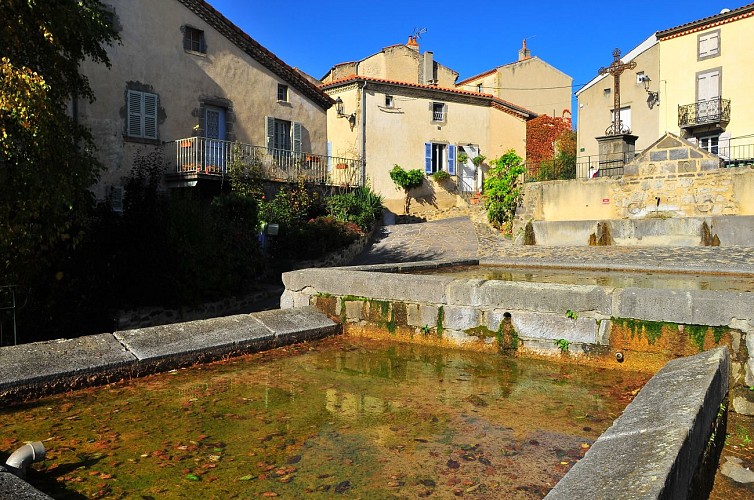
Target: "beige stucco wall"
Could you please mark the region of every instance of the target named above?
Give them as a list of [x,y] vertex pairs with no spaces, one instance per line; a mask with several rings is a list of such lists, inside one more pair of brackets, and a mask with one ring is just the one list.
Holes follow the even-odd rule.
[[[358,62],[341,63],[335,66],[323,77],[323,83],[330,83],[352,75],[364,76],[408,83],[424,84],[423,73],[423,66],[426,53],[420,52],[405,45],[394,45],[385,48],[378,52]],[[439,87],[452,88],[458,76],[457,72],[437,62],[432,54],[434,73]]]
[[[661,136],[660,118],[671,105],[665,103],[664,92],[660,94],[660,103],[649,109],[647,102],[647,93],[642,83],[637,82],[637,73],[642,72],[651,79],[650,90],[657,91],[660,87],[660,53],[659,44],[656,44],[633,59],[637,65],[635,69],[625,71],[621,76],[621,107],[629,106],[631,110],[631,133],[637,136],[636,151],[644,150]],[[577,154],[579,161],[598,160],[599,150],[596,138],[604,135],[611,122],[614,100],[613,77],[608,75],[578,95],[577,146]]]
[[[424,143],[429,142],[460,145],[471,144],[478,145],[482,154],[491,159],[512,148],[524,156],[526,120],[489,106],[485,101],[474,104],[444,100],[442,96],[429,97],[415,95],[412,90],[396,86],[386,88],[367,81],[366,98],[366,167],[367,183],[385,198],[385,205],[396,213],[403,213],[404,193],[397,188],[388,173],[396,163],[407,170],[416,169],[424,170]],[[353,128],[347,118],[338,118],[333,107],[328,114],[328,126],[333,155],[354,158],[360,158],[363,114],[361,107],[361,83],[327,90],[333,99],[339,97],[343,100],[345,114],[356,113]],[[454,206],[458,201],[455,191],[437,185],[428,179],[423,187],[413,191],[412,212]],[[442,123],[432,122],[431,102],[447,102],[447,120]],[[394,107],[390,109],[384,107],[386,93],[394,97]],[[335,172],[330,175],[344,175],[346,172]]]
[[483,86],[482,93],[492,94],[500,98],[528,109],[538,114],[544,114],[560,117],[564,109],[571,111],[571,89],[573,78],[536,57],[531,58],[498,67],[494,73],[485,75],[479,78],[467,81],[459,88],[469,91],[477,91],[477,86],[480,82]]
[[[125,137],[125,105],[127,82],[137,82],[152,89],[159,97],[160,115],[158,137],[162,143],[194,135],[193,127],[200,123],[200,97],[228,101],[232,108],[231,131],[236,140],[260,146],[265,146],[265,116],[302,123],[304,129],[302,150],[325,155],[327,135],[325,110],[298,92],[296,88],[273,73],[249,56],[180,3],[173,0],[107,0],[106,4],[113,6],[120,28],[121,44],[107,49],[113,68],[88,63],[82,64],[82,72],[88,76],[97,100],[93,103],[79,102],[80,121],[92,129],[100,157],[108,168],[95,192],[100,197],[107,186],[120,184],[121,178],[129,174],[133,152],[156,146],[132,141]],[[184,51],[181,28],[184,24],[204,31],[208,53],[200,54]],[[277,83],[289,85],[289,103],[277,103]],[[169,146],[165,149],[171,154],[175,150]]]
[[[696,102],[696,73],[715,68],[722,68],[720,92],[723,99],[730,99],[731,108],[730,121],[725,130],[732,137],[731,146],[754,143],[753,137],[741,137],[754,135],[754,116],[751,112],[754,108],[754,92],[752,92],[751,69],[754,64],[754,53],[750,49],[752,33],[754,29],[754,16],[731,22],[717,25],[704,30],[660,41],[660,54],[662,78],[667,81],[667,90],[664,95],[666,110],[661,116],[660,129],[679,134],[678,119],[678,106]],[[697,61],[697,45],[698,35],[720,29],[720,56]]]

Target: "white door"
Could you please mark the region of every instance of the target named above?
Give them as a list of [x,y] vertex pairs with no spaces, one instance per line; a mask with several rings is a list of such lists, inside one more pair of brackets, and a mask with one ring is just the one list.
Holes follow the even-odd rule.
[[459,146],[459,152],[464,152],[468,157],[465,162],[458,162],[457,168],[460,170],[460,188],[462,192],[471,192],[475,191],[475,167],[471,159],[478,155],[478,149],[473,146]]

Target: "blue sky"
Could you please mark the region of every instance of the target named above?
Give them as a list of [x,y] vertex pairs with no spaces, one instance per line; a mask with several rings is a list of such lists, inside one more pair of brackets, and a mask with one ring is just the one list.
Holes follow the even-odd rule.
[[419,41],[421,51],[432,50],[436,61],[459,72],[459,81],[497,66],[515,61],[523,37],[533,54],[574,78],[574,92],[596,75],[599,68],[610,64],[612,50],[617,47],[626,53],[654,32],[719,13],[723,8],[733,9],[746,4],[720,0],[654,1],[613,1],[545,2],[497,0],[467,3],[456,0],[354,1],[331,0],[326,2],[292,0],[281,2],[237,0],[209,0],[210,4],[288,64],[299,68],[319,79],[336,63],[361,59],[389,45],[406,42],[416,28],[427,28]]

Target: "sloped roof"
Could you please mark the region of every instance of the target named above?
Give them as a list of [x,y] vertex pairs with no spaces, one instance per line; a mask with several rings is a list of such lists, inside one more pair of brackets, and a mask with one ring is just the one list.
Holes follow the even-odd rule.
[[[653,34],[637,46],[624,55],[621,59],[621,62],[626,63],[634,59],[655,45],[659,42],[655,32]],[[603,79],[608,77],[610,74],[604,74],[602,75],[597,75],[574,94],[578,97],[583,92]]]
[[754,2],[741,7],[697,20],[658,32],[657,37],[662,40],[684,35],[726,23],[749,17],[754,16]]
[[535,60],[544,64],[567,77],[573,79],[569,75],[536,56],[532,56],[522,60],[519,60],[504,64],[465,79],[456,83],[457,86],[461,86],[467,84],[471,81],[485,77],[507,67]]
[[264,47],[204,0],[177,0],[246,53],[325,110],[331,107],[335,103],[330,97],[296,70],[287,64],[270,51]]
[[332,82],[322,85],[321,89],[326,90],[361,81],[371,82],[392,85],[402,87],[420,89],[435,92],[438,94],[451,94],[467,96],[477,98],[484,101],[490,105],[499,109],[513,113],[525,119],[529,119],[538,116],[536,113],[521,106],[508,102],[493,95],[457,89],[458,88],[445,88],[432,85],[419,84],[378,78],[352,74],[348,76]]

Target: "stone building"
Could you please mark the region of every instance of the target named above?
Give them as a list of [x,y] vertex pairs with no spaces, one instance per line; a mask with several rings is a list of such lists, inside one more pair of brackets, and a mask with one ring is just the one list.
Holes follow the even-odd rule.
[[92,130],[100,158],[107,167],[94,193],[101,198],[111,188],[116,195],[122,193],[121,182],[129,173],[135,153],[164,147],[170,183],[176,186],[203,183],[220,184],[231,152],[230,141],[237,141],[277,152],[325,154],[327,139],[327,110],[334,102],[306,77],[274,55],[203,0],[104,0],[122,42],[107,49],[112,68],[85,62],[80,70],[89,78],[96,100],[92,103],[80,101],[72,106],[77,119]]
[[572,89],[573,78],[536,56],[532,56],[524,40],[516,61],[496,67],[456,83],[456,88],[463,90],[489,94],[504,100],[515,103],[540,115],[546,114],[556,118],[562,116],[564,111],[571,112]]
[[[436,62],[431,52],[420,53],[415,39],[411,38],[406,46],[391,46],[358,62],[335,65],[324,77],[322,89],[337,102],[328,112],[328,136],[332,156],[363,159],[364,175],[370,185],[385,198],[386,207],[402,214],[404,194],[395,186],[388,173],[397,164],[407,170],[422,169],[427,176],[423,186],[413,192],[418,201],[412,208],[447,208],[457,203],[459,193],[480,191],[485,167],[475,165],[471,159],[481,155],[491,158],[499,156],[509,149],[515,149],[521,156],[525,155],[526,121],[537,115],[521,106],[505,101],[492,95],[458,89],[454,85],[457,73]],[[356,174],[341,164],[332,175],[336,184],[338,178],[347,179]],[[438,184],[430,176],[437,171],[446,171],[452,178]]]

